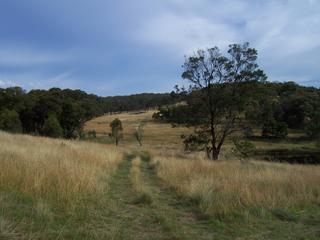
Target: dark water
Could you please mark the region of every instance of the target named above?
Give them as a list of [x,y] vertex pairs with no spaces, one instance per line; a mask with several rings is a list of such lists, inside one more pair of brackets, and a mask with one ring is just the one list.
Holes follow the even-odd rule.
[[295,164],[320,164],[320,150],[292,150],[280,149],[276,149],[274,150],[270,150],[256,151],[254,155],[254,156],[259,157],[265,160],[270,161],[279,162],[283,162]]

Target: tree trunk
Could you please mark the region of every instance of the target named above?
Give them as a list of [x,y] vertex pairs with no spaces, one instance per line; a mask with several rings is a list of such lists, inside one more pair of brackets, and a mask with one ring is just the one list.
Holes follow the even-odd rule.
[[211,160],[215,160],[213,161],[218,160],[220,151],[220,149],[214,148],[213,150],[212,148],[211,156]]

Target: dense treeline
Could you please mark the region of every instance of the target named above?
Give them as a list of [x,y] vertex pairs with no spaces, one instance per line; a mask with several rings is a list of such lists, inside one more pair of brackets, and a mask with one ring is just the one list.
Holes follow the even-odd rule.
[[261,135],[266,137],[270,136],[279,137],[286,137],[288,128],[292,129],[303,130],[311,137],[319,137],[320,133],[320,89],[309,87],[301,86],[293,82],[281,83],[270,83],[261,84],[260,88],[262,92],[257,98],[257,100],[252,102],[251,108],[248,112],[246,118],[249,120],[255,120],[255,124],[261,127]]
[[[270,137],[283,138],[287,136],[289,127],[290,129],[303,130],[309,137],[320,137],[320,88],[301,86],[294,82],[287,82],[283,83],[275,82],[253,82],[251,87],[250,100],[246,107],[244,116],[238,116],[242,120],[239,126],[248,136],[252,135],[252,128],[259,128],[262,137]],[[194,91],[190,94],[185,91],[180,91],[175,94],[184,100],[181,104],[160,107],[158,112],[153,117],[158,120],[170,122],[174,124],[189,124],[193,122],[197,123],[201,117],[194,114],[199,108],[198,104],[202,96],[199,91]]]
[[165,104],[169,104],[173,100],[170,94],[152,94],[146,93],[127,96],[103,97],[99,97],[95,95],[86,93],[80,90],[76,90],[53,88],[49,90],[32,90],[28,92],[19,87],[10,87],[12,88],[0,89],[0,129],[12,132],[20,132],[36,134],[54,137],[59,137],[70,138],[81,137],[83,133],[82,130],[85,122],[94,117],[107,113],[119,112],[124,111],[141,110],[156,107]]

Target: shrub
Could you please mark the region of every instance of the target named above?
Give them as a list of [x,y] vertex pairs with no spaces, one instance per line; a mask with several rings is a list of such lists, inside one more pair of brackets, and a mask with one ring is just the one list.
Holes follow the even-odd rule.
[[45,120],[44,125],[43,125],[41,133],[46,136],[55,138],[59,138],[63,136],[63,131],[62,127],[61,127],[59,122],[54,114],[50,114]]
[[320,138],[320,114],[319,112],[315,114],[314,115],[310,121],[305,128],[305,130],[308,136],[315,138]]
[[117,118],[113,120],[110,124],[111,132],[110,136],[115,139],[115,144],[118,145],[119,141],[119,140],[123,138],[123,133],[122,135],[123,130],[122,123],[120,119]]
[[19,115],[15,110],[11,110],[5,109],[0,114],[0,129],[6,131],[15,133],[19,133],[22,132],[22,125],[20,120]]
[[96,131],[94,130],[92,130],[88,132],[88,137],[91,138],[96,138]]
[[251,142],[247,140],[241,140],[238,138],[233,138],[233,140],[234,146],[233,151],[242,157],[247,157],[256,150],[255,145]]
[[287,123],[274,120],[272,120],[268,122],[263,126],[262,136],[266,137],[273,136],[271,137],[281,138],[285,138],[288,134],[288,128]]

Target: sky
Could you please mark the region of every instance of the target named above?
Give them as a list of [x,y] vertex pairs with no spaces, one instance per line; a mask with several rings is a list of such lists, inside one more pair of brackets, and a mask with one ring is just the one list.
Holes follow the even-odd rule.
[[174,86],[188,84],[181,79],[182,67],[185,57],[199,49],[217,46],[224,52],[229,44],[247,42],[258,51],[258,63],[268,76],[268,81],[295,81],[303,85],[320,87],[320,0],[143,0],[0,0],[0,88],[18,85],[27,90],[34,89],[47,89],[53,87],[79,89],[102,96],[130,94],[144,92],[170,92]]

